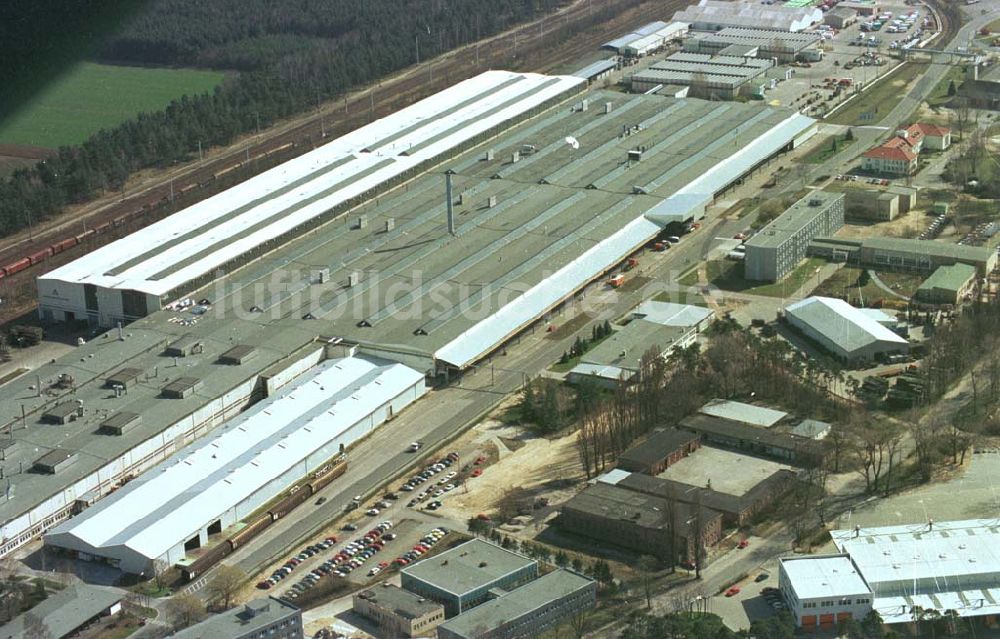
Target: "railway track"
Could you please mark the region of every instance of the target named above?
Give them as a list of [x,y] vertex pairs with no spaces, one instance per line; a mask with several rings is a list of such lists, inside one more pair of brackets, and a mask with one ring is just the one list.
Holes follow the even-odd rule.
[[490,68],[543,72],[556,71],[597,50],[601,43],[646,22],[666,17],[688,4],[687,0],[576,0],[556,13],[422,63],[360,91],[338,103],[330,102],[315,113],[281,123],[258,135],[247,136],[214,157],[175,169],[151,184],[139,185],[122,198],[73,209],[48,223],[11,238],[0,249],[0,323],[8,323],[31,312],[37,306],[34,277],[167,216],[320,145],[328,138],[336,137],[404,107],[457,82]]

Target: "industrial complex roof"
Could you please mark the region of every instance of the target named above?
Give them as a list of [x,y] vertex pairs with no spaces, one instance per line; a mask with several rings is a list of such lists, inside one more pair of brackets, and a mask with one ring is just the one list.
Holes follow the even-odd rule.
[[968,520],[831,531],[834,542],[840,551],[849,554],[875,595],[874,606],[888,623],[911,621],[913,606],[940,611],[953,610],[962,617],[1000,614],[1000,524],[1000,519]]
[[789,578],[789,582],[799,600],[808,600],[820,598],[840,598],[849,596],[870,594],[871,590],[859,572],[848,554],[805,557],[787,557],[779,559],[782,567]]
[[793,303],[786,307],[785,312],[788,316],[796,318],[848,352],[853,352],[876,342],[907,344],[907,340],[884,326],[870,316],[841,299],[815,296]]
[[672,54],[663,60],[655,62],[649,68],[658,69],[668,69],[673,68],[675,64],[694,63],[710,66],[716,66],[726,68],[753,68],[761,70],[765,70],[774,66],[773,60],[748,57],[725,55],[716,55],[705,53],[679,51]]
[[590,79],[608,71],[614,70],[617,65],[617,61],[615,57],[596,61],[572,73],[574,76],[586,79]]
[[[671,525],[669,518],[672,512],[673,518],[673,527],[680,535],[684,535],[693,521],[694,505],[678,500],[675,494],[671,493],[669,502],[663,497],[630,489],[624,486],[634,480],[642,481],[644,477],[655,481],[657,478],[637,473],[630,473],[627,477],[613,484],[606,481],[598,481],[574,496],[563,505],[563,510],[575,511],[608,519],[628,521],[642,527],[656,529],[669,529]],[[705,524],[721,516],[720,512],[701,506],[701,523]]]
[[125,546],[152,560],[158,557],[295,466],[326,447],[327,458],[337,455],[338,447],[330,443],[381,406],[423,379],[423,375],[400,364],[382,364],[363,358],[330,359],[274,397],[264,400],[211,434],[177,453],[170,459],[140,476],[112,495],[55,528],[46,537],[57,546],[95,548]]
[[767,428],[772,426],[787,416],[786,412],[731,400],[713,399],[698,410],[703,414]]
[[[305,349],[318,350],[316,326],[279,322],[266,326],[229,316],[225,322],[206,319],[195,328],[202,337],[204,350],[196,355],[174,359],[163,354],[166,346],[191,329],[166,321],[168,317],[157,317],[128,326],[118,340],[114,331],[100,334],[67,355],[34,370],[35,375],[21,377],[0,387],[0,409],[5,431],[10,430],[14,444],[5,450],[7,499],[0,501],[0,520],[4,525],[4,537],[10,538],[6,526],[33,507],[62,492],[80,500],[97,484],[81,480],[122,458],[130,450],[161,435],[168,427],[200,412],[214,400],[255,379],[260,372]],[[12,472],[22,466],[27,471],[42,452],[58,448],[78,452],[76,463],[54,474]],[[216,362],[219,355],[233,346],[231,341],[246,341],[251,335],[258,344],[258,355],[252,366],[224,366]],[[84,416],[61,426],[40,423],[40,415],[50,406],[68,401],[82,404]],[[107,375],[121,369],[123,361],[145,372],[120,398],[104,386]],[[183,399],[163,399],[160,388],[169,381],[181,376],[195,376],[203,381],[202,389]],[[142,421],[119,435],[105,434],[100,425],[122,413],[140,414]],[[65,373],[73,378],[73,388],[60,388],[58,378]],[[22,405],[27,418],[22,422]]]
[[743,26],[782,31],[799,31],[815,23],[822,21],[823,12],[815,7],[791,7],[781,4],[763,5],[747,2],[720,0],[701,0],[698,4],[687,7],[675,13],[672,19],[691,23],[696,29],[705,25],[723,25],[733,27]]
[[[0,388],[1,427],[10,427],[15,445],[6,451],[7,499],[0,503],[0,516],[7,539],[16,538],[32,508],[32,523],[56,513],[69,501],[108,490],[94,475],[140,445],[160,446],[157,439],[168,427],[205,412],[217,400],[299,353],[336,338],[420,360],[420,372],[433,372],[432,358],[463,368],[476,361],[657,234],[667,222],[681,221],[700,211],[713,195],[814,125],[814,121],[792,111],[754,104],[722,103],[595,91],[578,95],[575,107],[543,108],[526,121],[504,127],[490,140],[475,138],[438,168],[454,170],[456,234],[446,233],[443,175],[438,171],[418,172],[403,186],[359,206],[355,215],[366,217],[366,226],[346,217],[302,235],[191,294],[192,299],[210,298],[213,307],[201,316],[181,310],[159,312],[128,325],[120,341],[114,332],[100,334],[68,355],[35,370],[42,383],[39,390],[34,377],[13,380]],[[405,162],[421,143],[473,119],[469,110],[485,115],[480,92],[468,97],[480,106],[454,104],[455,93],[433,99],[435,117],[400,125],[375,140],[350,133],[355,155],[380,155],[390,162]],[[54,475],[9,472],[56,448],[79,452],[77,462]],[[82,401],[85,415],[65,425],[38,424],[38,415],[47,408],[68,401]],[[463,86],[463,93],[499,84],[539,86],[547,81],[521,74],[500,74]],[[105,387],[105,378],[126,366],[144,371],[119,398]],[[182,399],[163,398],[160,389],[181,377],[198,378],[202,386]],[[101,424],[126,411],[142,419],[117,437],[100,433]],[[255,346],[256,357],[240,365],[222,364],[219,357],[240,344]],[[184,358],[167,355],[167,347],[182,339],[199,341],[203,346]],[[627,166],[621,160],[639,145],[645,148],[643,160]],[[318,284],[313,271],[330,269],[329,282]],[[73,376],[72,389],[56,386],[61,374]],[[308,174],[313,160],[294,170]],[[579,141],[578,149],[566,143],[568,135]],[[275,180],[292,179],[280,172]]]
[[794,33],[753,28],[733,27],[727,27],[718,31],[704,34],[700,33],[693,37],[692,40],[723,45],[741,44],[746,45],[756,45],[769,50],[779,49],[780,50],[799,51],[819,42],[820,37],[813,33]]
[[81,282],[111,288],[134,290],[162,296],[243,254],[299,226],[330,209],[465,142],[520,113],[531,109],[581,83],[580,78],[493,71],[473,77],[201,202],[42,276],[47,279]]
[[460,637],[475,638],[514,619],[530,615],[535,611],[585,588],[594,588],[593,580],[568,570],[558,569],[502,595],[479,605],[460,615],[445,622],[441,627]]
[[403,573],[457,596],[467,593],[538,562],[479,539],[473,539],[465,543],[433,557],[404,568]]

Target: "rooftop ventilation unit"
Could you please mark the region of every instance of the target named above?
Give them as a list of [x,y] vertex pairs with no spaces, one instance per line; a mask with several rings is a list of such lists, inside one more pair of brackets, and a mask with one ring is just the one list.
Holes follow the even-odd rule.
[[241,344],[233,347],[220,355],[219,359],[219,363],[227,365],[240,365],[252,359],[258,354],[255,346]]
[[142,421],[141,415],[132,412],[122,411],[114,415],[102,422],[100,429],[102,433],[109,435],[121,436],[126,434],[137,426],[141,425]]
[[56,474],[76,461],[78,456],[76,452],[58,448],[50,451],[34,462],[33,467],[35,471],[47,474]]
[[202,380],[194,377],[179,377],[162,388],[161,392],[164,397],[174,399],[184,399],[189,397],[202,388],[203,384]]

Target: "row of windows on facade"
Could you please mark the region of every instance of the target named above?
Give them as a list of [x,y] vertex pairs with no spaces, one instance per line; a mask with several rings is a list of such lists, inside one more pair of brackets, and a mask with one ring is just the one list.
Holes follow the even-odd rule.
[[[836,600],[830,600],[818,602],[812,602],[804,603],[802,607],[805,608],[827,607],[851,605],[852,601],[849,597],[844,599]],[[865,604],[870,603],[870,599],[865,598],[853,599],[854,604]]]

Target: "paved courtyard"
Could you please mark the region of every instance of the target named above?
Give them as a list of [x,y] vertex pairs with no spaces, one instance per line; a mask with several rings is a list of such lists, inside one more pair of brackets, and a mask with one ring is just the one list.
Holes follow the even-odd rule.
[[697,451],[668,468],[658,477],[679,481],[698,486],[708,486],[710,481],[712,489],[723,493],[740,496],[758,483],[779,470],[791,467],[774,461],[703,445]]

